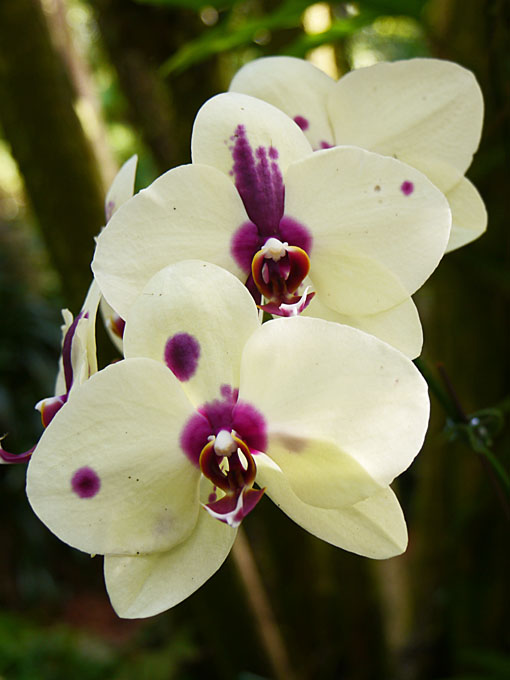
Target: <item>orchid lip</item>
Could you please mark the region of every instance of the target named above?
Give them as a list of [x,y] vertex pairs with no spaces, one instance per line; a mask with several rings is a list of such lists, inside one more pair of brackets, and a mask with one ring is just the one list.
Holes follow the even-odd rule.
[[259,308],[284,316],[293,316],[303,311],[310,302],[315,293],[308,293],[308,287],[303,295],[297,292],[310,270],[310,260],[306,251],[297,246],[289,246],[275,238],[271,238],[266,243],[254,256],[252,262],[252,276],[257,289],[267,302]]
[[263,495],[264,490],[253,490],[256,474],[256,466],[249,447],[234,431],[229,432],[223,428],[216,436],[209,437],[207,443],[201,451],[199,463],[202,474],[211,481],[216,489],[220,489],[224,494],[220,499],[211,501],[203,506],[213,517],[236,528],[245,516],[253,509]]

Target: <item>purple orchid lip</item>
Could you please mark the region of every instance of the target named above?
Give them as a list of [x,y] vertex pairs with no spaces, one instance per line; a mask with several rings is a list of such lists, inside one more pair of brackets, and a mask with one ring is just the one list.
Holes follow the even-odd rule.
[[181,448],[194,465],[199,466],[200,455],[210,436],[215,436],[222,430],[233,431],[247,444],[252,454],[267,449],[267,428],[264,417],[250,403],[238,401],[238,390],[228,385],[222,385],[220,389],[221,398],[206,403],[198,407],[183,428],[180,439]]
[[252,489],[256,474],[256,467],[254,456],[267,448],[267,430],[264,418],[251,404],[238,401],[238,390],[223,384],[220,389],[221,398],[203,404],[184,426],[180,440],[182,449],[189,458],[223,495],[218,500],[215,493],[204,506],[212,516],[233,526],[237,526],[244,517],[256,504],[263,494],[263,490]]

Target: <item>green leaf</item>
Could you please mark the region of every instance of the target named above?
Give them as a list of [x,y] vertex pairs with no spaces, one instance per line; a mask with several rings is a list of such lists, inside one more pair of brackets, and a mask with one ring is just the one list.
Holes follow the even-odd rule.
[[270,31],[279,29],[298,28],[301,24],[301,16],[306,7],[314,3],[309,0],[286,0],[273,12],[264,16],[248,19],[239,25],[232,25],[228,16],[217,26],[211,29],[198,38],[186,44],[164,63],[160,68],[160,72],[163,77],[183,72],[192,65],[200,62],[214,55],[251,43],[260,31]]

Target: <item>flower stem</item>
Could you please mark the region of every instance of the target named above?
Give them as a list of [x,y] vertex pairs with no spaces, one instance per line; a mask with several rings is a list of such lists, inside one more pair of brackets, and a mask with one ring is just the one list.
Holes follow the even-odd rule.
[[264,647],[271,665],[275,680],[297,680],[297,676],[292,669],[283,638],[280,631],[268,596],[263,585],[249,542],[243,530],[240,527],[231,553],[235,562],[246,590],[249,603],[258,628],[261,641]]

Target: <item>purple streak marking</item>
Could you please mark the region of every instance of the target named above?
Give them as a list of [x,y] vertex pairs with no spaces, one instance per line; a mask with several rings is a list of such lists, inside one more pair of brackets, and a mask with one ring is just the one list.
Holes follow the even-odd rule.
[[72,490],[81,498],[90,498],[96,495],[100,489],[101,483],[100,479],[96,472],[91,467],[82,467],[73,474],[71,481]]
[[6,463],[12,464],[27,463],[30,459],[32,454],[36,447],[35,445],[28,450],[22,453],[18,454],[13,454],[5,450],[0,443],[0,458]]
[[405,181],[401,184],[400,188],[403,194],[407,196],[408,196],[413,193],[414,189],[414,185],[413,182],[409,181]]
[[300,130],[306,131],[309,127],[309,121],[304,117],[300,115],[296,115],[293,120],[296,124],[302,129]]
[[235,131],[235,139],[232,154],[234,163],[232,168],[235,178],[235,183],[249,217],[255,224],[261,237],[275,235],[284,209],[284,188],[282,176],[277,162],[278,152],[274,147],[266,148],[260,145],[254,152],[248,140],[245,125],[238,125]]
[[180,382],[188,381],[195,373],[197,368],[200,355],[200,346],[198,341],[191,335],[187,333],[178,333],[168,339],[165,347],[164,354],[164,358],[167,365]]
[[329,149],[333,147],[333,144],[330,143],[326,141],[321,141],[320,144],[320,149]]
[[192,463],[198,467],[200,454],[203,448],[207,444],[209,436],[218,434],[220,430],[235,430],[240,438],[245,442],[253,453],[264,451],[267,445],[267,430],[264,418],[251,404],[244,402],[238,402],[238,390],[222,384],[220,391],[222,398],[205,403],[197,409],[197,413],[193,414],[182,430],[180,440],[181,447]]
[[88,312],[80,312],[73,321],[70,326],[65,335],[62,347],[62,358],[64,373],[66,388],[66,392],[68,395],[73,383],[73,372],[71,356],[72,356],[72,345],[75,333],[79,322],[81,318],[88,318]]

